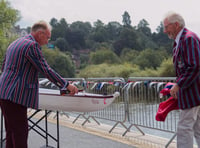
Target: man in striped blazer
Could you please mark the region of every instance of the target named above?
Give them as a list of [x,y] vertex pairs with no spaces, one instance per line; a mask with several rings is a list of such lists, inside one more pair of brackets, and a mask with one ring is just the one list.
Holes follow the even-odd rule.
[[18,39],[11,43],[6,52],[5,58],[2,67],[2,73],[0,77],[0,103],[1,109],[5,119],[6,137],[6,148],[27,148],[28,130],[27,112],[27,108],[39,109],[38,108],[39,87],[38,82],[38,73],[41,73],[60,88],[69,89],[71,96],[78,92],[78,88],[70,84],[66,81],[48,65],[43,55],[41,50],[41,46],[47,44],[51,36],[50,28],[46,22],[41,21],[34,24],[31,29],[31,34],[24,37]]
[[177,78],[176,79],[176,83],[171,89],[170,93],[173,97],[178,99],[178,105],[181,110],[180,117],[178,124],[177,131],[177,148],[193,148],[193,136],[195,137],[198,147],[200,148],[200,40],[198,36],[194,33],[186,28],[185,29],[185,24],[184,20],[182,16],[174,12],[169,12],[166,16],[163,21],[164,29],[164,33],[168,34],[168,37],[174,40],[173,61],[176,73]]

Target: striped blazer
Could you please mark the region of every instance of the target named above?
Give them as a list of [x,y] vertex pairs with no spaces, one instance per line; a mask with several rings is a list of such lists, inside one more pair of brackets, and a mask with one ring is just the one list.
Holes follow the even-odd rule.
[[24,106],[36,109],[38,109],[39,97],[39,91],[38,74],[39,72],[49,79],[51,81],[61,88],[65,86],[68,82],[66,81],[49,66],[43,56],[40,45],[36,42],[33,36],[30,34],[26,36],[18,39],[12,43],[11,43],[6,52],[2,67],[2,73],[0,77],[0,99],[5,99]]
[[185,28],[184,28],[183,32],[180,38],[177,48],[173,53],[173,61],[177,77],[176,82],[180,88],[178,94],[178,102],[179,108],[184,109],[192,108],[192,107],[200,105],[200,40],[196,34],[192,32]]

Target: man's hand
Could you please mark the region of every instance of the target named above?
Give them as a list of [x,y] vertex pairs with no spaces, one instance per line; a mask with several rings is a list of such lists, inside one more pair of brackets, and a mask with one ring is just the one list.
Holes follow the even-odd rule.
[[170,94],[173,98],[177,98],[177,94],[179,89],[179,87],[176,83],[175,86],[174,84],[170,90]]
[[78,88],[75,86],[71,84],[70,83],[67,87],[67,91],[68,89],[70,91],[69,95],[75,95],[73,94],[78,93]]

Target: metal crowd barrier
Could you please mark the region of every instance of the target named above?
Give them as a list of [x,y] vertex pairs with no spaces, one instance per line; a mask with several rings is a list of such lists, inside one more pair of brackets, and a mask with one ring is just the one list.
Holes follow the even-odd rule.
[[[155,120],[155,116],[160,102],[164,101],[168,98],[165,96],[162,100],[159,96],[160,89],[163,89],[166,83],[175,81],[175,77],[129,77],[127,81],[123,78],[119,77],[109,77],[107,78],[86,78],[88,79],[80,78],[66,78],[69,82],[76,85],[79,89],[83,89],[87,92],[91,93],[104,94],[112,94],[117,91],[120,92],[120,96],[116,98],[114,102],[108,107],[102,110],[94,112],[86,112],[82,113],[78,112],[59,112],[60,115],[64,115],[68,118],[73,114],[77,115],[75,119],[72,123],[75,123],[80,117],[84,117],[84,121],[81,126],[84,126],[86,122],[90,123],[90,119],[93,119],[97,124],[101,124],[97,119],[103,119],[116,122],[113,126],[109,131],[111,133],[118,124],[122,125],[126,130],[121,136],[125,136],[127,132],[130,132],[130,130],[133,126],[136,128],[144,135],[146,133],[140,128],[143,127],[166,132],[174,133],[173,137],[169,141],[166,145],[167,148],[176,135],[176,131],[179,114],[178,110],[170,112],[166,118],[165,122],[159,122]],[[51,88],[56,89],[55,85],[49,82],[44,79],[40,79],[41,87]],[[59,141],[59,134],[58,139]]]
[[[179,112],[178,110],[170,112],[166,118],[165,122],[159,122],[155,120],[156,113],[160,102],[167,100],[166,96],[162,98],[159,97],[159,93],[164,87],[167,82],[175,82],[175,77],[130,77],[127,82],[122,78],[87,78],[87,90],[88,92],[104,94],[112,93],[115,91],[119,91],[121,95],[112,105],[102,110],[96,112],[84,113],[91,118],[97,118],[104,119],[117,122],[113,126],[109,132],[112,132],[117,125],[120,124],[127,130],[121,136],[125,136],[130,130],[133,126],[137,129],[144,135],[146,133],[139,127],[143,127],[163,131],[173,133],[175,133],[166,145],[166,148],[176,136],[177,123],[179,118]],[[114,82],[120,82],[120,85],[114,85]],[[129,126],[125,125],[126,121],[130,124]]]
[[161,98],[159,97],[159,93],[164,86],[167,82],[174,82],[176,78],[159,78],[161,79],[155,78],[135,78],[131,77],[133,78],[129,78],[130,87],[128,89],[128,102],[129,122],[137,125],[154,129],[156,129],[169,132],[176,132],[176,127],[179,116],[179,111],[174,111],[169,113],[165,121],[166,122],[156,122],[155,118],[159,103],[166,100],[167,97]]
[[[160,90],[164,88],[164,85],[168,82],[174,82],[176,78],[172,77],[129,77],[126,82],[124,78],[118,77],[110,77],[106,78],[87,78],[89,79],[79,78],[73,79],[69,78],[66,80],[79,81],[84,82],[84,88],[86,92],[101,94],[111,94],[116,91],[120,92],[120,96],[108,107],[102,110],[96,112],[80,113],[76,113],[78,115],[73,122],[74,124],[81,116],[85,119],[82,125],[84,126],[85,123],[91,121],[88,119],[93,119],[99,125],[98,119],[103,119],[116,122],[113,126],[109,131],[111,133],[118,124],[122,125],[126,130],[121,136],[125,136],[128,131],[134,126],[143,136],[146,133],[139,127],[143,127],[167,132],[174,133],[173,137],[169,141],[166,145],[166,148],[176,136],[176,132],[177,124],[179,116],[179,111],[177,110],[169,113],[165,121],[166,122],[159,122],[155,120],[155,116],[160,102],[165,101],[168,97],[159,98],[159,94]],[[129,122],[129,125],[125,124]]]
[[[117,124],[121,124],[123,127],[127,128],[124,124],[124,123],[126,120],[126,112],[125,114],[126,109],[125,109],[124,92],[125,90],[123,89],[126,83],[124,79],[125,78],[116,77],[112,78],[114,77],[109,78],[109,77],[107,78],[88,78],[87,81],[87,92],[101,94],[112,94],[117,91],[120,92],[120,97],[117,97],[113,103],[108,107],[104,109],[99,111],[86,113],[87,117],[88,115],[88,119],[91,118],[97,118],[104,119],[112,121],[114,121],[117,123],[113,126],[115,127]],[[81,125],[83,125],[87,122],[85,122]],[[111,132],[113,128],[109,131]]]
[[179,111],[177,110],[170,112],[167,116],[166,120],[163,122],[159,122],[155,120],[155,118],[159,104],[167,99],[167,97],[160,98],[159,93],[164,87],[165,86],[167,82],[175,82],[175,78],[173,77],[160,78],[154,77],[145,78],[133,77],[128,78],[129,86],[127,89],[127,99],[129,118],[129,123],[131,124],[123,135],[124,135],[129,131],[132,126],[138,126],[157,130],[174,133],[174,134],[165,147],[168,147],[169,145],[176,136],[177,122],[178,124],[179,115]]

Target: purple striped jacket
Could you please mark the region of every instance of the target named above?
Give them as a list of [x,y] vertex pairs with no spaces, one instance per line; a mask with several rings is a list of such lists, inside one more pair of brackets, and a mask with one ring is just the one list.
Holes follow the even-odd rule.
[[51,81],[61,88],[67,83],[63,78],[52,69],[50,67],[47,63],[42,54],[40,45],[36,42],[33,36],[30,34],[26,36],[18,39],[12,43],[10,45],[7,50],[3,63],[2,68],[2,73],[0,77],[0,98],[9,100],[15,103],[20,104],[27,107],[38,109],[39,94],[38,73],[41,73]]
[[184,28],[183,32],[181,36],[176,50],[173,54],[173,61],[177,77],[176,82],[180,88],[178,94],[178,102],[179,108],[184,109],[192,108],[192,107],[200,105],[200,40],[196,34],[192,32],[185,28]]

